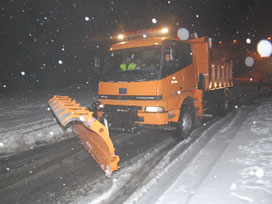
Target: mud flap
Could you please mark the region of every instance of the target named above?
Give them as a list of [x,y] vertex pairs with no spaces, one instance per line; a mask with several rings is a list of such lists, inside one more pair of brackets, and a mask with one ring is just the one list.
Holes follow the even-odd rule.
[[107,177],[111,177],[113,171],[117,170],[119,168],[118,163],[120,159],[118,155],[115,155],[115,150],[111,139],[110,138],[108,128],[102,124],[97,120],[93,117],[93,113],[84,107],[81,107],[78,103],[67,96],[55,96],[48,101],[51,109],[58,121],[64,128],[72,124],[72,128],[86,149],[92,156],[102,169],[105,173]]

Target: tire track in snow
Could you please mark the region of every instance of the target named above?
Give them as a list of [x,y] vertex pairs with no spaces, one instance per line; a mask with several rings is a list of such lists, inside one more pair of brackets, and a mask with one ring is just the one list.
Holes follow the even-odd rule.
[[32,126],[40,126],[41,128],[50,125],[48,126],[55,124],[56,124],[56,120],[53,118],[44,118],[46,119],[39,120],[37,121],[24,124],[22,124],[7,128],[0,128],[0,134],[2,134],[14,131],[27,131],[32,128],[34,127]]
[[[43,154],[49,154],[49,156],[44,156],[39,152],[46,151],[47,147],[43,147],[41,151],[38,148],[29,152],[24,152],[21,156],[23,160],[19,160],[16,155],[14,160],[11,156],[11,158],[5,159],[0,160],[2,168],[0,168],[1,173],[0,182],[0,193],[1,193],[17,186],[36,180],[40,177],[44,176],[53,171],[53,169],[59,168],[58,166],[60,162],[66,159],[71,159],[72,157],[76,157],[77,154],[82,151],[86,150],[82,148],[81,144],[77,144],[78,142],[77,138],[71,138],[64,142],[64,144],[61,144],[61,149],[64,151],[57,151],[57,154],[45,153]],[[4,167],[9,166],[8,170]],[[30,154],[32,156],[24,156]],[[51,151],[55,151],[53,148]],[[29,160],[25,160],[26,157]]]
[[[239,109],[237,114],[233,112],[221,119],[215,118],[210,122],[216,122],[207,127],[203,127],[199,128],[192,133],[189,139],[190,141],[186,143],[182,142],[167,154],[151,173],[150,172],[149,180],[146,184],[133,193],[124,203],[146,203],[150,202],[155,203],[158,196],[164,194],[171,184],[176,181],[179,174],[181,175],[183,180],[189,179],[188,173],[192,173],[192,171],[196,169],[194,178],[191,182],[191,188],[186,190],[190,193],[190,189],[193,189],[200,185],[206,175],[209,171],[212,165],[220,156],[228,145],[222,141],[221,148],[215,147],[220,151],[207,154],[209,158],[202,158],[207,160],[206,166],[199,166],[200,163],[192,163],[197,160],[207,145],[211,145],[222,134],[228,133],[229,138],[231,137],[237,132],[244,120],[249,113],[248,109],[244,110]],[[186,195],[182,203],[186,203],[192,194]],[[168,180],[164,180],[163,174],[172,175],[167,177]],[[161,187],[152,188],[155,184]],[[189,172],[185,170],[191,167],[192,167]],[[175,193],[175,188],[171,190]],[[235,124],[235,128],[233,128],[233,124]],[[228,138],[224,138],[223,140],[227,140]],[[172,181],[168,181],[170,177]],[[201,169],[201,172],[196,170]],[[148,192],[147,196],[144,195]]]
[[[193,132],[190,138],[179,143],[171,138],[159,144],[155,147],[147,154],[142,154],[137,157],[133,163],[133,165],[123,169],[114,176],[119,179],[114,179],[112,182],[111,188],[103,194],[91,202],[92,204],[99,203],[122,203],[128,199],[131,194],[139,189],[143,186],[147,184],[154,176],[159,174],[165,168],[176,158],[183,152],[190,148],[190,145],[194,143],[202,132],[208,130],[212,126],[218,127],[218,123],[214,124],[218,118],[208,121],[205,126],[197,127]],[[180,148],[176,148],[177,145]],[[108,183],[107,186],[111,186]],[[118,180],[121,179],[120,183]],[[220,122],[220,126],[222,125]]]
[[[254,109],[249,107],[242,107],[232,120],[229,122],[225,128],[220,129],[213,137],[205,146],[188,166],[188,170],[184,173],[180,179],[184,179],[184,177],[187,177],[193,173],[195,180],[190,183],[189,189],[186,187],[185,191],[190,191],[195,193],[185,193],[184,199],[183,203],[190,203],[191,199],[202,184],[206,177],[209,173],[214,165],[218,160],[226,149],[231,140],[239,130],[242,126],[243,123],[248,116]],[[203,161],[207,161],[201,165],[199,161]],[[202,171],[197,171],[196,167]]]

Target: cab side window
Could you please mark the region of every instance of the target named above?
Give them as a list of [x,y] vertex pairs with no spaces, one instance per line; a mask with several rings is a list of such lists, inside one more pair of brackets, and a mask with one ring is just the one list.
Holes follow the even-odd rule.
[[192,52],[190,44],[185,43],[181,42],[179,42],[179,54],[180,62],[180,66],[179,68],[181,69],[191,64],[192,64]]
[[171,41],[167,41],[165,45],[164,44],[163,61],[163,68],[162,77],[166,77],[178,71],[178,70],[180,66],[179,54],[179,50],[177,44],[177,42]]

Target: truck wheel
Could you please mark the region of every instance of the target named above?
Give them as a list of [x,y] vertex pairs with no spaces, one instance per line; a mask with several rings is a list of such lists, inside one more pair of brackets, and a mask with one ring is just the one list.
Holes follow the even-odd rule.
[[230,94],[227,92],[225,92],[222,98],[223,98],[223,100],[221,104],[219,104],[220,108],[219,109],[219,114],[220,116],[224,116],[230,111],[231,107],[231,103]]
[[182,140],[188,137],[190,134],[193,128],[194,118],[194,112],[192,106],[188,105],[183,105],[181,109],[181,112],[179,121],[177,124],[177,128],[172,134],[173,138],[177,140]]

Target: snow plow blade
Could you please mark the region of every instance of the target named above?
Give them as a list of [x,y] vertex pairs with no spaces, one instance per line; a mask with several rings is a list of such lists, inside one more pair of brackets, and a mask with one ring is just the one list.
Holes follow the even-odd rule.
[[93,117],[93,113],[86,108],[79,105],[76,101],[72,99],[67,96],[60,96],[56,95],[48,101],[49,105],[51,109],[58,121],[64,128],[71,125],[73,130],[82,143],[83,145],[92,156],[102,169],[105,173],[107,177],[111,177],[113,171],[117,170],[119,168],[118,163],[120,159],[118,155],[115,155],[115,150],[111,138],[110,139],[108,128],[102,124],[97,120]]

